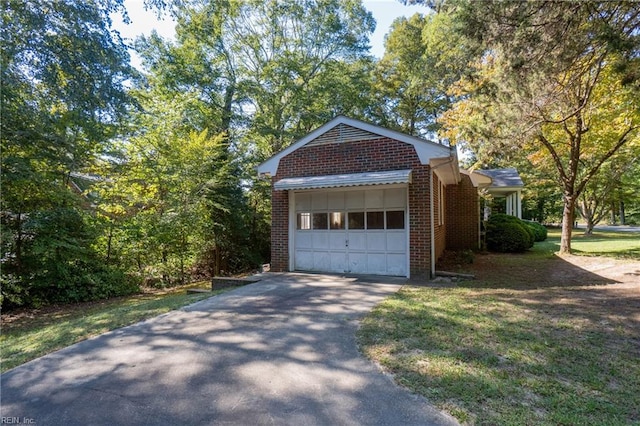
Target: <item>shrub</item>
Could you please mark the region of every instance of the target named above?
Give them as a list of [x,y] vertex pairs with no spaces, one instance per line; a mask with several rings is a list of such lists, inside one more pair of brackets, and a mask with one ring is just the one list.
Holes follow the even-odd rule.
[[528,227],[534,231],[535,238],[535,242],[539,242],[544,241],[547,239],[547,228],[541,224],[537,222],[533,221],[527,221],[523,220],[522,222]]
[[527,226],[523,221],[513,216],[502,214],[492,214],[487,224],[487,249],[500,252],[522,252],[533,246],[535,238],[535,234],[533,230]]

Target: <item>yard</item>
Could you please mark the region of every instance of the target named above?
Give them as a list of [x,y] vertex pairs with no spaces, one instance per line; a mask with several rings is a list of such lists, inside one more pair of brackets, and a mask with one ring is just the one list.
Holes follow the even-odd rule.
[[422,395],[464,424],[620,425],[640,424],[640,305],[640,234],[599,233],[587,238],[576,234],[573,245],[577,255],[560,258],[554,254],[559,242],[559,232],[552,231],[548,240],[527,253],[519,255],[477,254],[471,265],[451,256],[442,269],[474,273],[478,279],[440,287],[406,286],[397,294],[380,305],[363,321],[358,337],[363,353],[395,375],[396,381]]
[[204,288],[209,284],[200,282],[189,285],[167,290],[148,292],[142,294],[101,301],[47,307],[40,309],[24,310],[2,314],[1,319],[2,333],[0,337],[0,365],[3,372],[36,358],[114,329],[126,326],[170,311],[206,298],[211,297],[211,293],[187,294],[186,288]]

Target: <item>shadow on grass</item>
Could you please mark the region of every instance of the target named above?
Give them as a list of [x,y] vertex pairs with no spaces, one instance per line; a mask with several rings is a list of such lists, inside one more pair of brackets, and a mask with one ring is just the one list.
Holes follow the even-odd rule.
[[554,254],[549,254],[529,252],[521,254],[502,254],[492,253],[480,254],[475,257],[474,263],[465,268],[467,272],[474,274],[477,279],[458,283],[458,287],[483,288],[501,288],[519,290],[527,290],[540,288],[582,286],[590,286],[619,283],[618,281],[599,275],[591,271],[582,268]]

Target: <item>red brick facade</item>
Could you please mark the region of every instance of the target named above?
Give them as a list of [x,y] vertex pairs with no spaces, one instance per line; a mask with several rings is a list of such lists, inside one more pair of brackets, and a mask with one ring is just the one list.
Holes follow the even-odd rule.
[[[272,206],[271,231],[271,271],[278,272],[288,271],[289,267],[289,240],[288,236],[289,230],[288,224],[289,202],[288,191],[276,191],[272,190],[272,196],[271,200]],[[276,181],[276,178],[272,178],[272,183]]]
[[[409,186],[410,264],[410,272],[411,276],[429,273],[431,244],[430,236],[429,195],[429,166],[421,164],[413,146],[393,139],[381,138],[381,139],[301,147],[281,159],[276,176],[271,179],[273,183],[283,178],[294,177],[330,175],[393,170],[412,170],[412,182]],[[289,267],[288,259],[289,253],[288,243],[289,239],[287,222],[289,213],[288,202],[288,195],[286,191],[272,191],[272,230],[271,267],[273,271],[287,271]]]
[[[412,169],[412,181],[408,186],[409,234],[409,272],[412,277],[429,276],[431,267],[431,227],[430,166],[422,164],[414,148],[411,144],[388,138],[303,146],[282,157],[277,168],[277,174],[272,177],[272,184],[283,178],[345,174]],[[436,258],[451,244],[471,249],[469,241],[477,241],[477,192],[466,175],[463,186],[450,185],[440,190],[440,182],[434,174],[433,214]],[[272,191],[271,271],[281,272],[289,270],[289,195],[287,191]],[[439,208],[441,195],[446,206]],[[469,199],[459,200],[461,196]]]
[[451,250],[474,249],[478,249],[479,243],[479,228],[480,218],[479,199],[477,189],[473,185],[469,176],[463,174],[458,185],[450,185],[446,187],[446,195],[447,199],[446,210],[446,247]]
[[447,230],[446,225],[446,215],[444,214],[445,208],[440,205],[442,203],[446,203],[446,196],[444,192],[440,187],[441,183],[436,173],[434,176],[434,204],[434,215],[433,213],[434,221],[435,249],[436,260],[444,253],[446,242],[446,234]]

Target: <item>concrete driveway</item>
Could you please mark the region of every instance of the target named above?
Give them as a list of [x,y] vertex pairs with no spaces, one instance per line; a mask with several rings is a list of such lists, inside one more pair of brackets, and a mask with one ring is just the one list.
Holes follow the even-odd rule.
[[457,423],[433,408],[423,399],[394,384],[392,380],[359,354],[354,337],[358,320],[376,304],[399,289],[404,280],[360,279],[311,274],[267,274],[264,280],[135,325],[113,331],[25,364],[2,375],[1,418],[16,417],[22,422],[40,425],[205,425],[209,424],[262,425],[447,425]]

